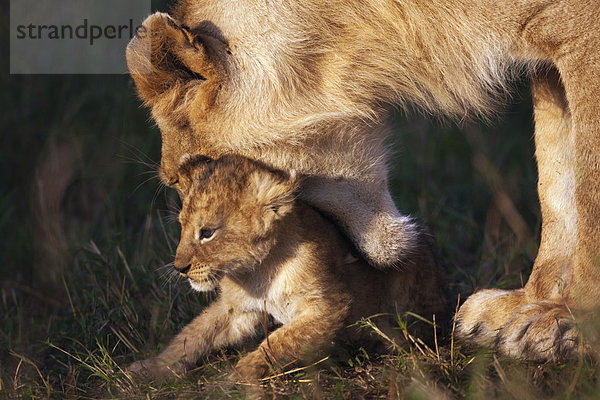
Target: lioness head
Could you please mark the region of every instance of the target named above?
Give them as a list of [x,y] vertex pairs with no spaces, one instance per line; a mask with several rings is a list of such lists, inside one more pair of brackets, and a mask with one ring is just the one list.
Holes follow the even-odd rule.
[[196,143],[194,138],[208,136],[200,132],[195,131],[219,125],[221,113],[216,106],[217,95],[225,91],[228,72],[228,60],[232,57],[227,42],[217,34],[211,34],[209,29],[204,26],[193,29],[181,24],[165,13],[156,13],[147,19],[127,48],[127,62],[139,94],[147,106],[151,108],[153,117],[162,132],[162,153],[160,177],[168,186],[174,186],[177,179],[177,163],[182,154],[190,152],[214,155],[220,154]]
[[181,226],[181,237],[175,260],[175,268],[189,279],[192,288],[199,291],[213,290],[222,275],[250,268],[263,261],[276,243],[281,221],[293,208],[295,192],[297,188],[296,178],[281,171],[272,169],[263,164],[241,156],[227,155],[214,160],[204,156],[184,155],[178,169],[179,191],[182,202],[182,209],[179,215]]
[[[203,154],[214,157],[232,153],[261,156],[257,148],[274,144],[288,138],[292,131],[306,133],[305,127],[322,120],[331,114],[330,106],[322,104],[329,96],[314,97],[318,80],[317,61],[323,58],[323,51],[315,48],[319,42],[304,38],[278,36],[273,38],[264,37],[271,29],[265,25],[265,18],[245,18],[245,6],[231,7],[236,15],[220,11],[225,4],[212,2],[180,1],[170,14],[156,13],[147,18],[127,49],[127,63],[139,95],[150,109],[162,135],[162,150],[160,176],[165,184],[177,187],[177,166],[179,158],[185,153]],[[312,43],[307,50],[302,47],[302,56],[295,56],[297,43]],[[334,104],[338,105],[344,102],[336,98]],[[305,36],[303,27],[297,32]]]

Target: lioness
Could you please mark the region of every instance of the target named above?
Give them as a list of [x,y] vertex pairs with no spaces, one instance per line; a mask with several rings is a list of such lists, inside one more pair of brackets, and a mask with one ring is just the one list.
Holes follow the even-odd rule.
[[171,343],[158,357],[134,363],[129,371],[144,371],[153,376],[163,376],[171,370],[180,372],[211,350],[238,343],[252,335],[267,312],[284,325],[268,336],[258,348],[241,359],[236,368],[240,375],[247,378],[260,378],[267,372],[270,365],[282,365],[301,358],[307,350],[323,350],[337,336],[365,345],[370,339],[368,330],[346,327],[364,317],[378,315],[377,324],[390,338],[399,338],[400,331],[393,328],[398,315],[413,311],[429,318],[435,313],[438,318],[445,316],[446,304],[440,272],[436,268],[432,253],[424,242],[401,270],[378,271],[350,255],[349,245],[330,222],[308,205],[295,199],[297,180],[287,174],[241,156],[227,155],[215,160],[202,156],[185,157],[178,171],[179,189],[183,204],[179,217],[182,230],[174,265],[177,270],[188,279],[193,289],[200,291],[220,290],[219,298],[179,333]]
[[482,344],[497,344],[501,350],[513,356],[546,359],[575,354],[576,332],[569,311],[588,311],[600,306],[600,105],[600,3],[596,0],[373,0],[306,0],[272,1],[180,0],[169,15],[160,12],[147,18],[139,37],[133,39],[127,50],[128,65],[139,92],[163,133],[161,176],[165,183],[177,188],[177,161],[184,152],[197,152],[214,156],[230,153],[243,154],[284,170],[295,169],[304,177],[300,197],[333,217],[371,264],[381,267],[401,263],[421,239],[413,220],[397,212],[387,188],[386,141],[390,109],[410,102],[427,111],[440,112],[461,118],[470,112],[485,113],[491,110],[515,73],[527,70],[532,80],[542,225],[540,249],[527,286],[515,291],[480,291],[465,302],[457,317],[457,332],[466,339]]

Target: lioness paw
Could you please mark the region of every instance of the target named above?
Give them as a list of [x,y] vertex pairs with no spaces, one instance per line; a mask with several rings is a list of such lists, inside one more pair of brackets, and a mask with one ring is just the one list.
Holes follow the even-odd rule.
[[394,215],[387,213],[375,214],[366,226],[364,226],[356,238],[356,244],[363,256],[373,265],[379,268],[384,268],[397,265],[402,260],[413,252],[419,239],[419,232],[418,225],[411,218],[398,214]]
[[529,303],[523,289],[508,291],[490,289],[474,293],[461,307],[456,316],[456,336],[464,342],[493,347],[503,354],[517,358],[532,360],[561,360],[575,357],[579,351],[580,335],[575,321],[566,306],[557,303],[545,302]]
[[470,296],[460,308],[455,318],[456,322],[456,336],[466,342],[471,342],[481,346],[490,346],[494,344],[498,331],[510,318],[513,313],[519,308],[526,303],[525,293],[522,289],[511,291],[492,289],[478,291]]
[[551,360],[555,361],[572,358],[577,355],[579,344],[579,332],[574,320],[564,305],[548,303],[533,303],[521,307],[498,332],[495,345],[502,353],[512,357],[533,360]]

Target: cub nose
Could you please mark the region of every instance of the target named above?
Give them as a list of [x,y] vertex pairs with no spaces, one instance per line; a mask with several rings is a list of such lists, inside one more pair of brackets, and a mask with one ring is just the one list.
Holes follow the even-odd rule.
[[182,274],[187,274],[187,273],[190,269],[191,268],[191,264],[186,264],[188,265],[182,266],[184,267],[175,265],[175,269]]

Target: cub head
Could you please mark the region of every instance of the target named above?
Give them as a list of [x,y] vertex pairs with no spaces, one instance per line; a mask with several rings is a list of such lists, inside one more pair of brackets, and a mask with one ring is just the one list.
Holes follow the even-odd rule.
[[295,177],[242,156],[226,155],[216,159],[200,156],[184,155],[178,167],[179,193],[183,203],[179,218],[181,225],[181,237],[175,260],[175,268],[189,279],[191,285],[195,290],[206,291],[214,289],[223,275],[251,268],[263,261],[277,242],[282,220],[293,210],[297,185]]

